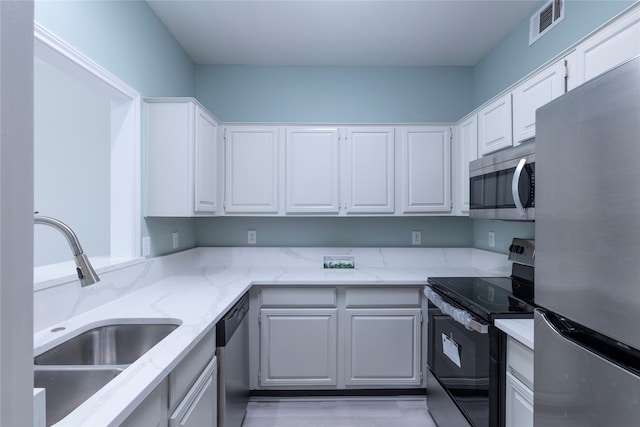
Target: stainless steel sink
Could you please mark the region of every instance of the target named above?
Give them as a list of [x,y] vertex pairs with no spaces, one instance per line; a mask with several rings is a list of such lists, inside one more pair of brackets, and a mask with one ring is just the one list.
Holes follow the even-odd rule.
[[178,327],[177,323],[121,323],[115,322],[96,327],[71,338],[34,358],[34,388],[46,388],[46,424],[49,426],[56,423],[69,414],[90,397]]
[[34,365],[130,365],[179,326],[175,324],[163,323],[152,323],[132,324],[121,323],[101,326],[87,331],[66,341],[34,358]]
[[46,388],[46,422],[47,426],[57,423],[119,374],[125,368],[89,366],[45,367],[34,368],[34,388]]

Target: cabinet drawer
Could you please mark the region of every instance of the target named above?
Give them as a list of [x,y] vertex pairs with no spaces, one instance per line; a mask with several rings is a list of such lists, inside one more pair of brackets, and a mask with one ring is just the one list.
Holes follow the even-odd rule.
[[510,337],[509,336],[507,347],[507,358],[508,372],[529,388],[533,390],[533,372],[534,368],[533,351],[518,341]]
[[418,307],[421,305],[421,293],[419,288],[403,288],[399,287],[397,288],[348,288],[345,292],[345,301],[347,307],[405,307],[409,306]]
[[169,407],[172,411],[186,394],[215,353],[216,346],[215,339],[215,329],[206,335],[176,368],[170,373],[169,378],[170,387],[169,394]]
[[291,287],[280,287],[276,288],[264,288],[261,292],[261,307],[291,307],[295,306],[314,307],[335,307],[337,299],[336,296],[336,288],[328,287],[313,287],[309,288]]

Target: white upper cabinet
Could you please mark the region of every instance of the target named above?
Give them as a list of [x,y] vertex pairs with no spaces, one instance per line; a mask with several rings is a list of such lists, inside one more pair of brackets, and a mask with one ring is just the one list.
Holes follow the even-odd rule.
[[497,99],[483,107],[478,112],[478,149],[481,156],[512,146],[512,109],[511,94],[509,93]]
[[346,129],[345,157],[345,163],[342,176],[344,177],[345,210],[346,214],[389,213],[394,213],[394,127],[354,127]]
[[569,71],[568,80],[568,91],[587,81],[640,54],[640,8],[636,9],[613,22],[579,44],[574,51],[567,58]]
[[469,209],[469,163],[478,158],[477,137],[477,117],[475,114],[463,120],[457,125],[452,147],[453,157],[453,175],[454,215],[468,215]]
[[339,136],[337,128],[303,128],[291,127],[286,130],[286,213],[304,213],[339,214]]
[[401,162],[400,173],[397,179],[398,183],[401,187],[402,213],[424,213],[449,212],[451,208],[451,195],[450,184],[451,180],[450,165],[450,128],[446,126],[409,126],[401,129]]
[[238,126],[236,127],[226,127],[224,131],[225,147],[225,213],[278,213],[279,209],[280,161],[280,128],[273,127]]
[[563,92],[564,70],[563,61],[558,61],[549,67],[537,73],[533,76],[516,87],[512,92],[513,110],[513,137],[514,145],[531,138],[535,136],[535,114],[537,109],[554,99],[560,96]]
[[218,210],[217,177],[217,120],[203,107],[192,98],[146,99],[146,135],[147,165],[146,216],[184,217],[213,214]]

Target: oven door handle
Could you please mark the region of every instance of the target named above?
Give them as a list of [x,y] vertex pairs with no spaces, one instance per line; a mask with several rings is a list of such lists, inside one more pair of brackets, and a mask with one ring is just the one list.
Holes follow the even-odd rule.
[[469,312],[465,310],[459,309],[448,303],[437,293],[429,286],[425,286],[424,291],[425,296],[437,307],[445,314],[450,316],[457,322],[463,325],[467,329],[483,334],[488,333],[488,325],[475,320]]

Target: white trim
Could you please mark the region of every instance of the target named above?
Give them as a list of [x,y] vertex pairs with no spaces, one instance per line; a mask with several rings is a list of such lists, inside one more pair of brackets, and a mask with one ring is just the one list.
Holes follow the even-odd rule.
[[111,98],[111,201],[111,231],[110,254],[112,258],[125,259],[134,259],[140,256],[141,200],[141,169],[140,152],[141,130],[141,95],[114,75],[53,34],[36,22],[34,26],[34,56],[67,73],[74,78],[87,84]]

